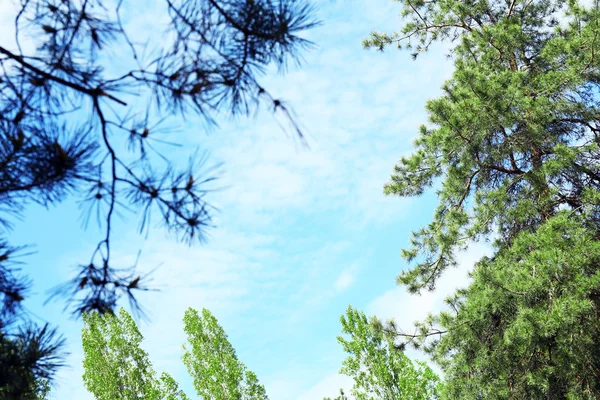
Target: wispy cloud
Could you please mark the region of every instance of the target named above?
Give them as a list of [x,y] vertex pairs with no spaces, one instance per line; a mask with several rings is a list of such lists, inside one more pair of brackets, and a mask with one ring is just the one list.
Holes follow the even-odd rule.
[[344,270],[339,274],[334,283],[334,287],[336,292],[341,292],[347,289],[355,282],[357,274],[357,269],[355,265]]
[[469,246],[468,250],[457,254],[457,267],[446,271],[442,276],[433,292],[425,291],[421,294],[411,294],[402,286],[398,286],[384,293],[372,301],[367,308],[367,312],[384,320],[393,319],[399,327],[409,331],[416,321],[422,320],[430,313],[435,313],[445,308],[444,300],[457,289],[468,285],[470,281],[468,274],[472,270],[475,263],[485,256],[491,254],[491,247],[484,244],[474,243]]

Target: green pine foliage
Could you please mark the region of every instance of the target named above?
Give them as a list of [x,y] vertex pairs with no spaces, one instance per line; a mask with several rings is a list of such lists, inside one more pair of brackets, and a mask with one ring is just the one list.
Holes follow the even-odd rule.
[[[574,217],[566,210],[544,223],[535,233],[523,232],[516,237],[511,247],[498,253],[495,257],[482,259],[471,274],[472,282],[467,289],[457,291],[447,302],[450,310],[431,317],[417,325],[420,333],[410,338],[415,344],[421,345],[444,370],[447,398],[474,399],[536,399],[540,398],[567,399],[596,399],[600,394],[600,325],[598,321],[600,306],[600,247],[596,231],[587,227],[579,217]],[[408,336],[392,327],[390,337]],[[443,332],[443,335],[429,335],[433,332]]]
[[30,325],[23,327],[14,334],[0,333],[0,399],[13,400],[42,400],[48,398],[50,390],[50,381],[54,369],[62,365],[64,353],[61,349],[65,338],[56,335],[56,329],[51,329],[48,325],[40,326]]
[[450,302],[457,313],[443,313],[435,317],[435,324],[449,332],[432,346],[434,357],[444,368],[451,398],[478,399],[514,398],[527,399],[543,399],[549,395],[557,399],[594,399],[600,397],[600,324],[598,320],[600,305],[600,245],[595,231],[584,226],[579,218],[574,218],[566,211],[543,224],[535,233],[524,232],[517,236],[512,246],[492,259],[485,259],[478,263],[473,275],[473,283]]
[[[393,43],[405,44],[418,53],[426,50],[433,40],[453,39],[454,75],[443,87],[443,96],[426,103],[431,125],[421,127],[413,155],[400,159],[390,183],[385,186],[385,193],[403,196],[418,196],[435,184],[439,189],[439,203],[432,222],[414,234],[411,247],[402,252],[407,261],[416,261],[416,266],[400,275],[399,282],[407,285],[414,291],[435,287],[436,280],[446,268],[455,264],[454,253],[469,242],[496,232],[501,235],[499,244],[506,247],[520,230],[533,230],[560,209],[568,208],[597,222],[600,181],[597,119],[600,111],[596,93],[600,75],[599,67],[598,10],[580,8],[575,1],[511,1],[455,0],[415,1],[402,1],[405,16],[409,21],[397,35],[374,34],[365,44],[378,47]],[[557,11],[567,12],[569,24],[562,28],[556,26]]]
[[403,8],[404,23],[398,34],[373,33],[363,44],[382,50],[391,45],[411,49],[415,58],[437,41],[450,42],[454,69],[453,77],[443,85],[443,95],[426,103],[430,123],[420,129],[413,154],[400,160],[384,193],[415,197],[434,187],[438,193],[438,204],[431,223],[412,234],[411,245],[401,253],[413,266],[401,273],[397,281],[413,292],[433,289],[444,270],[457,264],[455,254],[473,241],[495,238],[495,255],[476,264],[469,287],[448,298],[448,310],[419,323],[417,334],[409,335],[393,324],[386,327],[391,337],[427,350],[444,370],[448,398],[481,399],[531,398],[576,399],[600,398],[600,304],[599,300],[600,178],[600,106],[598,94],[600,79],[600,12],[597,2],[586,8],[574,0],[399,0]]

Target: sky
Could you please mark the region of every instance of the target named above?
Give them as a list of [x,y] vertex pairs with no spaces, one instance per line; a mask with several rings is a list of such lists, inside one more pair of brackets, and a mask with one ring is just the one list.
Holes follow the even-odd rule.
[[[440,95],[440,85],[452,75],[451,61],[439,45],[413,62],[409,54],[392,48],[382,53],[361,48],[361,41],[374,29],[389,31],[400,26],[400,5],[389,0],[318,0],[317,17],[324,23],[306,34],[317,46],[304,54],[303,65],[290,68],[285,75],[270,73],[262,79],[264,86],[291,105],[308,136],[308,149],[282,130],[269,112],[235,120],[219,118],[220,128],[209,131],[192,119],[171,135],[185,147],[164,153],[178,160],[198,148],[209,152],[209,165],[222,163],[219,172],[221,190],[210,195],[209,201],[220,209],[207,244],[190,246],[179,244],[159,227],[152,228],[147,238],[138,233],[139,220],[133,214],[117,222],[113,243],[118,261],[130,266],[141,248],[140,268],[147,271],[159,266],[153,277],[160,291],[139,297],[152,318],[140,324],[144,347],[158,372],[168,371],[191,396],[195,393],[181,359],[184,337],[182,319],[186,308],[208,308],[224,327],[240,359],[257,374],[272,400],[310,400],[337,395],[340,387],[349,388],[351,381],[337,373],[345,356],[335,337],[341,333],[339,319],[349,305],[384,319],[393,318],[403,327],[441,308],[444,297],[467,282],[466,271],[489,250],[485,244],[475,244],[459,258],[460,267],[445,274],[436,292],[414,297],[395,284],[395,277],[407,266],[398,253],[408,244],[410,233],[430,221],[436,202],[434,191],[413,199],[383,196],[383,187],[400,157],[409,154],[419,125],[426,122],[425,102]],[[77,263],[88,260],[100,234],[96,228],[82,229],[79,210],[72,199],[47,210],[30,205],[10,236],[12,244],[34,243],[36,252],[26,259],[25,271],[34,278],[34,294],[25,304],[39,322],[48,321],[58,326],[68,341],[68,367],[60,371],[53,394],[55,399],[92,399],[82,384],[80,332],[83,323],[63,312],[63,302],[43,304],[50,288],[70,278]],[[139,39],[154,35],[164,18],[159,5],[144,1],[144,13],[131,22]],[[3,32],[9,31],[10,12],[0,9]]]

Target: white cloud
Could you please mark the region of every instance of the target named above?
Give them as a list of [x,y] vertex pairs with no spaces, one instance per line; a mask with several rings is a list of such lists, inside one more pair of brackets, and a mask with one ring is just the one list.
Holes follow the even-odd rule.
[[[472,270],[475,263],[485,256],[489,256],[492,251],[490,246],[479,243],[472,243],[467,250],[457,254],[457,267],[447,270],[439,280],[434,291],[430,292],[425,291],[421,294],[411,294],[402,286],[395,287],[374,299],[367,307],[367,313],[374,315],[383,320],[393,319],[399,328],[409,332],[416,322],[424,319],[430,314],[434,314],[444,310],[446,306],[444,300],[449,296],[454,293],[456,289],[466,287],[470,281],[468,274]],[[426,355],[409,348],[406,354],[413,358],[427,361]],[[438,372],[440,371],[433,366]]]
[[472,270],[475,263],[483,257],[491,253],[491,247],[478,243],[474,243],[469,246],[468,250],[457,254],[457,267],[447,270],[442,276],[433,292],[425,291],[421,294],[411,294],[402,286],[398,286],[384,293],[372,301],[367,308],[367,312],[385,320],[394,319],[399,326],[407,328],[413,326],[414,322],[423,319],[430,313],[438,312],[443,308],[445,298],[452,294],[458,288],[467,286],[469,282],[468,272]]
[[350,287],[354,282],[356,278],[356,268],[350,267],[341,272],[334,282],[334,287],[337,292],[343,291]]
[[17,0],[13,0],[5,1],[7,0],[0,2],[0,36],[2,39],[2,46],[11,51],[16,51],[15,30],[15,19],[19,9]]
[[[16,18],[21,10],[21,3],[27,3],[17,0],[2,0],[0,3],[0,44],[11,52],[18,53],[19,49],[17,45],[16,36],[16,28],[15,24]],[[20,17],[19,28],[19,43],[24,54],[32,56],[35,51],[37,41],[34,40],[34,35],[38,35],[42,33],[41,29],[32,29],[28,19],[30,15],[24,14]],[[29,6],[28,10],[32,10],[31,2],[27,2]]]

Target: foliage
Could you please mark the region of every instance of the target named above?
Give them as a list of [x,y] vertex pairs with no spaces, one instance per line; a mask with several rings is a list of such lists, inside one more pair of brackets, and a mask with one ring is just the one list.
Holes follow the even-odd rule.
[[45,399],[49,390],[49,380],[52,376],[52,371],[62,365],[62,353],[61,349],[64,339],[56,335],[56,331],[46,325],[41,327],[35,326],[21,326],[17,333],[9,335],[0,332],[0,398],[7,399],[40,400]]
[[[500,236],[499,246],[508,246],[515,234],[523,230],[533,230],[560,209],[567,208],[598,222],[598,191],[600,184],[598,137],[598,99],[594,94],[597,89],[599,60],[595,57],[600,42],[596,41],[598,9],[585,10],[572,1],[529,1],[437,0],[428,2],[407,0],[402,2],[408,20],[401,33],[380,42],[376,34],[366,44],[411,43],[419,51],[425,51],[433,39],[456,38],[453,50],[455,70],[453,76],[443,87],[443,96],[426,104],[432,127],[423,126],[416,141],[414,154],[400,160],[390,183],[385,186],[385,193],[416,197],[439,181],[439,203],[431,224],[414,233],[411,247],[403,251],[405,259],[418,261],[415,267],[399,276],[399,282],[416,291],[434,288],[436,280],[444,269],[455,264],[454,253],[469,242],[496,231]],[[569,25],[563,28],[555,27],[557,10],[565,6]]]
[[158,214],[167,230],[183,241],[205,240],[205,230],[212,226],[213,207],[205,199],[214,178],[203,168],[206,158],[191,157],[189,167],[182,169],[162,154],[164,145],[176,145],[177,138],[164,136],[173,131],[169,121],[181,121],[190,116],[199,116],[207,122],[206,129],[214,124],[214,116],[221,111],[233,116],[249,114],[263,104],[287,118],[296,132],[302,136],[289,108],[259,83],[260,75],[272,64],[284,69],[288,62],[299,62],[299,52],[311,44],[298,34],[316,25],[312,9],[305,1],[279,0],[165,0],[161,1],[168,23],[159,43],[142,43],[148,38],[132,37],[126,20],[147,18],[132,1],[74,0],[24,0],[17,3],[14,40],[6,35],[0,44],[0,309],[0,329],[5,330],[17,314],[25,318],[21,304],[32,282],[13,265],[22,248],[6,242],[13,217],[21,215],[27,203],[34,202],[48,206],[74,196],[80,203],[85,227],[91,218],[97,221],[103,233],[89,261],[82,262],[74,278],[54,289],[53,296],[65,297],[75,316],[87,311],[112,312],[120,298],[128,298],[135,313],[143,313],[134,293],[149,289],[147,277],[136,271],[136,266],[116,265],[110,255],[115,217],[131,213],[140,217],[140,232],[148,231],[152,214]]
[[444,313],[432,321],[448,332],[433,347],[435,357],[444,368],[452,398],[548,398],[591,399],[600,397],[600,325],[598,318],[600,311],[600,243],[597,239],[597,233],[583,226],[579,218],[572,218],[566,211],[542,225],[536,233],[525,232],[517,236],[512,246],[492,259],[483,259],[477,266],[473,274],[473,283],[452,303],[456,313]]
[[414,292],[433,288],[444,270],[456,264],[455,253],[470,242],[495,236],[496,255],[477,264],[471,285],[448,299],[450,311],[428,317],[413,336],[390,324],[387,328],[392,337],[422,347],[434,356],[448,375],[448,396],[455,398],[597,398],[600,373],[597,365],[600,322],[597,299],[598,264],[596,251],[600,237],[600,107],[598,93],[600,79],[598,2],[587,8],[572,0],[432,0],[401,0],[405,22],[398,34],[373,33],[364,45],[382,49],[392,44],[411,49],[415,58],[437,40],[452,44],[451,53],[455,69],[451,79],[444,84],[442,96],[426,103],[430,125],[421,127],[412,156],[402,158],[384,192],[404,196],[417,196],[433,186],[438,190],[438,205],[431,224],[413,233],[410,247],[402,251],[405,259],[416,264],[399,276],[398,281]]
[[[440,378],[424,363],[411,361],[396,345],[393,338],[386,334],[378,320],[374,316],[369,320],[363,312],[348,307],[346,315],[341,317],[342,332],[350,338],[338,337],[338,341],[349,356],[343,362],[343,366],[340,372],[349,376],[354,379],[354,385],[351,393],[357,400],[434,399],[439,398],[440,390]],[[338,400],[346,398],[342,390]]]
[[147,353],[139,346],[143,338],[131,316],[122,308],[118,315],[109,314],[101,315],[97,312],[87,313],[83,315],[85,325],[82,331],[82,343],[84,351],[84,357],[83,364],[84,368],[83,381],[86,388],[99,400],[128,400],[137,398],[161,400],[187,399],[184,393],[178,390],[176,382],[167,374],[163,373],[159,379],[153,369]]
[[258,383],[258,379],[252,371],[248,371],[245,365],[238,360],[234,348],[227,339],[227,335],[214,316],[206,309],[202,309],[202,316],[191,308],[186,311],[184,318],[184,330],[187,334],[188,346],[184,347],[186,351],[183,357],[183,361],[194,380],[194,385],[198,395],[202,398],[227,399],[259,399],[268,400],[264,387]]
[[54,370],[63,365],[63,358],[65,354],[63,350],[64,338],[47,324],[42,326],[35,325],[23,317],[21,310],[21,302],[28,285],[27,280],[22,277],[18,264],[18,257],[25,255],[22,248],[11,247],[6,241],[0,239],[0,398],[42,399],[47,391],[48,382],[52,378]]
[[[350,399],[346,396],[344,391],[342,390],[344,389],[340,389],[340,394],[332,400],[348,400]],[[331,398],[327,397],[323,399],[326,400],[331,400]]]
[[[82,338],[84,353],[84,373],[83,378],[85,386],[98,400],[119,399],[127,400],[137,398],[163,400],[189,399],[178,387],[177,383],[168,373],[162,373],[158,379],[147,354],[140,346],[143,338],[133,318],[122,308],[118,315],[106,314],[102,315],[97,312],[85,313],[83,317],[85,325],[82,331]],[[201,316],[194,310],[190,308],[185,313],[184,321],[188,342],[183,360],[193,378],[194,386],[199,396],[204,399],[225,399],[264,400],[268,399],[263,386],[259,384],[256,375],[237,359],[235,352],[224,331],[214,316],[204,308]]]
[[[600,245],[596,231],[584,226],[580,218],[573,218],[569,212],[564,211],[545,223],[535,233],[523,232],[516,237],[511,247],[500,252],[492,259],[485,258],[478,263],[472,275],[472,283],[447,300],[452,310],[431,317],[419,325],[422,334],[413,337],[443,368],[450,398],[480,399],[529,398],[546,398],[591,399],[600,397],[600,325],[597,320],[600,313]],[[405,336],[400,332],[387,328],[392,337]]]

